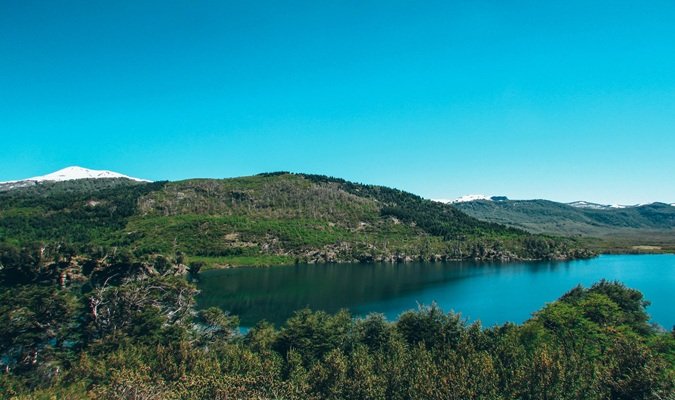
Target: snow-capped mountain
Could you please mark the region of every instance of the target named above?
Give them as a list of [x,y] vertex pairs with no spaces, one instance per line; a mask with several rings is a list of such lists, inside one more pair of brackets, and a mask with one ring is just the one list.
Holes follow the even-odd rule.
[[483,200],[488,201],[503,201],[509,199],[505,196],[488,196],[480,194],[472,194],[468,195],[462,196],[453,200],[447,199],[433,199],[433,201],[449,204],[457,203],[461,203],[475,201]]
[[106,170],[94,170],[75,166],[71,166],[46,175],[29,178],[22,180],[3,182],[0,183],[4,189],[10,189],[18,187],[30,186],[42,182],[54,182],[75,180],[82,179],[98,179],[123,178],[141,182],[149,182],[151,181],[132,177],[115,172]]
[[633,205],[620,205],[616,204],[610,205],[596,203],[584,201],[574,201],[576,202],[567,203],[567,205],[578,208],[594,209],[598,210],[621,209],[629,207],[635,207],[643,204]]
[[[575,201],[571,203],[566,204],[573,207],[582,208],[589,208],[595,210],[612,210],[624,208],[629,208],[647,206],[651,204],[657,204],[658,202],[647,203],[629,204],[604,204],[592,203],[588,201]],[[675,203],[671,204],[668,204],[675,207]]]
[[49,174],[26,179],[27,180],[40,182],[45,181],[62,181],[82,179],[94,179],[117,178],[124,178],[136,181],[143,181],[147,182],[148,180],[141,179],[132,177],[115,172],[106,170],[94,170],[75,166],[71,166]]
[[600,210],[625,209],[629,208],[633,208],[652,205],[659,204],[666,204],[675,207],[675,203],[650,202],[646,203],[640,203],[627,205],[613,204],[609,205],[590,202],[584,201],[574,201],[576,202],[566,203],[566,204],[573,207],[580,208]]
[[474,201],[481,200],[491,200],[489,196],[484,195],[480,194],[472,194],[468,195],[465,195],[458,198],[452,201],[451,203],[458,203]]
[[[569,203],[562,203],[577,208],[591,209],[596,210],[604,210],[621,209],[638,207],[655,203],[636,204],[632,205],[606,204],[603,204],[584,201],[577,201]],[[472,194],[470,195],[465,195],[453,200],[447,199],[433,199],[433,201],[449,204],[465,203],[475,201],[490,201],[497,202],[510,200],[505,196],[488,196],[480,194]],[[675,206],[675,203],[668,205]]]

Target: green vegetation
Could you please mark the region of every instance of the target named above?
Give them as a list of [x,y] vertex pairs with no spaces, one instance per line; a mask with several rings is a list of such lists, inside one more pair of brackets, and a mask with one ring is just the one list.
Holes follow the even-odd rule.
[[618,283],[601,281],[588,289],[577,287],[542,309],[522,325],[507,324],[488,328],[464,322],[458,314],[445,314],[434,305],[403,313],[397,322],[388,322],[378,313],[356,320],[345,310],[333,315],[301,309],[278,329],[263,320],[244,335],[238,334],[238,319],[216,308],[195,311],[196,288],[183,277],[183,256],[136,258],[127,253],[86,258],[51,248],[16,253],[7,245],[0,250],[0,397],[12,399],[45,398],[92,399],[479,399],[666,399],[675,395],[675,332],[664,332],[648,324],[643,295]]
[[478,219],[523,229],[529,232],[582,238],[583,243],[596,251],[605,252],[675,252],[675,207],[662,203],[656,203],[635,207],[604,210],[580,208],[545,200],[506,200],[504,201],[476,201],[454,204],[456,208]]
[[263,255],[253,255],[251,256],[229,256],[215,257],[193,256],[189,257],[190,262],[195,263],[201,263],[203,266],[202,271],[230,266],[251,266],[258,267],[269,266],[290,265],[296,262],[294,258],[287,256]]
[[591,256],[576,240],[529,234],[521,230],[479,221],[450,206],[432,202],[406,192],[378,186],[357,184],[323,176],[282,173],[274,173],[248,177],[221,180],[199,179],[176,182],[140,183],[123,179],[87,180],[43,184],[0,192],[0,242],[18,248],[69,247],[74,254],[113,253],[121,249],[139,257],[162,255],[169,258],[180,252],[190,261],[204,262],[206,267],[310,262],[393,261],[467,259],[492,260],[545,259],[563,259]]
[[0,398],[137,399],[470,399],[660,399],[673,397],[675,334],[649,326],[642,295],[617,283],[601,282],[588,289],[576,288],[519,326],[511,324],[486,328],[465,322],[456,314],[445,314],[434,305],[402,314],[397,322],[387,322],[380,314],[354,320],[346,310],[333,315],[301,309],[278,329],[263,320],[245,335],[238,334],[238,318],[218,309],[196,310],[193,278],[202,269],[228,265],[261,265],[297,262],[384,261],[465,258],[483,259],[564,258],[589,256],[575,240],[539,235],[476,220],[450,206],[434,203],[398,190],[351,183],[327,177],[278,173],[237,179],[142,183],[120,180],[82,181],[40,185],[0,193]]
[[99,179],[58,182],[49,182],[26,188],[21,188],[0,192],[0,241],[20,246],[24,246],[39,243],[60,243],[73,246],[116,245],[124,245],[129,240],[122,234],[128,220],[136,211],[138,198],[163,186],[163,182],[142,184],[124,179]]

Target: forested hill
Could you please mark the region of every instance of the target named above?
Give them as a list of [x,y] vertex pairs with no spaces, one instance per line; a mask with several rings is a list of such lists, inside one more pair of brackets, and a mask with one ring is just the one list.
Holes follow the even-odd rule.
[[379,186],[363,185],[323,176],[285,173],[272,173],[232,179],[197,179],[175,182],[144,183],[123,179],[105,179],[50,182],[0,192],[0,244],[6,247],[39,249],[41,254],[57,248],[58,252],[106,254],[110,250],[127,252],[136,257],[179,254],[192,260],[214,265],[259,265],[304,262],[392,261],[463,259],[509,260],[524,259],[561,259],[589,256],[576,241],[538,235],[473,218],[451,206],[433,202],[403,191]]

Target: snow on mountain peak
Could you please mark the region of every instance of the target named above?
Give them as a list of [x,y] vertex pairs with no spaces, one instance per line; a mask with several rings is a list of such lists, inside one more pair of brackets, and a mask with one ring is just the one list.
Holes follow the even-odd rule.
[[584,208],[588,209],[601,210],[620,209],[638,207],[646,205],[653,204],[654,203],[641,203],[629,205],[613,204],[602,204],[585,201],[574,201],[576,202],[567,203],[567,205],[578,208]]
[[611,207],[610,205],[602,204],[595,203],[586,201],[573,201],[575,202],[567,203],[567,204],[571,206],[576,208],[597,209],[607,209]]
[[470,194],[472,195],[468,195],[462,196],[453,200],[445,199],[436,199],[432,200],[435,201],[448,204],[457,203],[469,202],[473,201],[482,200],[492,201],[492,198],[488,196],[480,194]]
[[491,201],[491,197],[480,194],[471,194],[469,195],[462,196],[452,201],[452,203],[456,203],[469,202],[479,200],[486,200]]
[[56,181],[65,181],[83,179],[123,178],[141,182],[150,182],[147,180],[127,176],[116,172],[105,170],[95,170],[84,168],[77,166],[71,166],[46,175],[34,177],[18,181],[4,182],[3,183],[33,182]]

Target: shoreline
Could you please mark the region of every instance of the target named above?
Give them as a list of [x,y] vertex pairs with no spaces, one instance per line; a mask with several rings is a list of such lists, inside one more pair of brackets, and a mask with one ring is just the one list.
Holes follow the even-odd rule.
[[[245,264],[221,264],[215,263],[211,264],[207,263],[199,272],[218,270],[238,268],[265,268],[283,266],[291,266],[301,264],[314,264],[318,265],[333,264],[356,264],[360,263],[367,264],[407,264],[419,262],[438,263],[468,262],[489,263],[498,263],[505,264],[521,262],[538,262],[555,261],[562,262],[596,258],[603,255],[657,255],[668,254],[675,255],[675,249],[627,249],[607,249],[603,251],[597,251],[592,256],[586,257],[565,258],[561,259],[551,258],[543,258],[535,259],[521,258],[505,260],[493,259],[459,258],[446,258],[441,260],[413,258],[406,260],[342,260],[310,262],[287,262],[271,263],[257,262]],[[200,261],[209,257],[199,257]],[[260,257],[261,261],[267,257]]]

